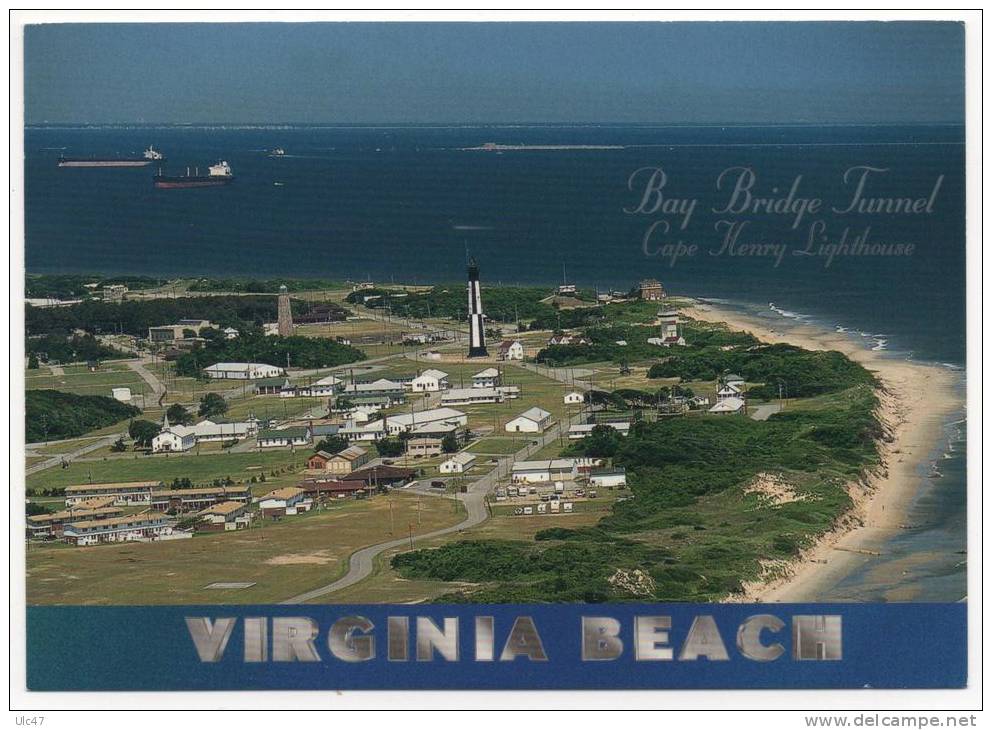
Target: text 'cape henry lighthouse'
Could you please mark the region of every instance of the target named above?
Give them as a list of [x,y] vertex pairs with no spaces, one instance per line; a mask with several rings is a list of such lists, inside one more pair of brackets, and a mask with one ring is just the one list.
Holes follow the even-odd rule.
[[484,316],[482,306],[478,267],[474,259],[470,259],[468,267],[468,311],[470,331],[468,358],[488,356],[485,340]]

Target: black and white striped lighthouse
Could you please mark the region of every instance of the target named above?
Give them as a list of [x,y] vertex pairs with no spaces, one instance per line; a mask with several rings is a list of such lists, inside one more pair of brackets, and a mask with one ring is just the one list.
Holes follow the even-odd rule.
[[475,260],[471,259],[468,266],[468,311],[470,332],[468,358],[488,356],[485,341],[485,326],[479,278],[479,270]]

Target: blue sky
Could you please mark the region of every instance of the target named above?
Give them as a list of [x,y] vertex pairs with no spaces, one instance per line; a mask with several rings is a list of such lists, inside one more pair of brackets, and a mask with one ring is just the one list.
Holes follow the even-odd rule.
[[958,23],[575,23],[379,24],[357,23],[266,24],[59,24],[29,26],[25,33],[25,122],[241,122],[406,123],[621,122],[644,123],[961,123],[964,117],[964,30]]

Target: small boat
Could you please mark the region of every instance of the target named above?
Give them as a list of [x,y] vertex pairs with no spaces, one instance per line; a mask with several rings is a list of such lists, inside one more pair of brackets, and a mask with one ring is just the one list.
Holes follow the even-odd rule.
[[286,154],[284,149],[280,147],[277,147],[269,151],[268,156],[273,158],[282,157]]
[[163,162],[165,158],[163,154],[155,150],[150,145],[143,153],[142,157],[126,158],[72,158],[61,156],[58,161],[58,167],[78,167],[82,168],[99,167],[144,167],[150,165],[154,162]]

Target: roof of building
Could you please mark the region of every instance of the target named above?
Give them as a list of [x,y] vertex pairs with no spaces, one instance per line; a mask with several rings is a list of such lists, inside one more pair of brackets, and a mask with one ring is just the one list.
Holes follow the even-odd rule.
[[161,513],[151,512],[146,512],[133,515],[127,515],[103,519],[91,520],[70,523],[66,529],[75,528],[85,528],[106,527],[123,526],[151,522],[166,521],[167,515]]
[[348,482],[337,479],[306,479],[299,482],[299,487],[307,492],[336,491],[363,491],[364,487],[362,482]]
[[372,482],[378,480],[391,480],[412,478],[416,474],[416,470],[382,465],[373,467],[365,467],[340,477],[344,481],[363,481]]
[[443,379],[448,377],[448,373],[446,373],[437,369],[430,368],[430,369],[425,370],[417,377],[424,377],[436,379]]
[[98,518],[103,516],[120,514],[123,510],[119,507],[81,508],[76,507],[51,513],[26,516],[27,522],[33,524],[40,524],[86,518]]
[[96,509],[113,505],[115,497],[109,496],[103,497],[96,497],[81,501],[75,504],[75,509]]
[[284,487],[272,491],[260,498],[263,500],[271,499],[282,500],[288,500],[301,495],[304,494],[304,490],[298,487]]
[[483,370],[473,375],[473,379],[485,379],[497,377],[501,374],[498,369],[490,367]]
[[134,481],[130,482],[110,483],[97,483],[81,485],[72,485],[65,488],[65,493],[99,490],[106,490],[111,491],[115,489],[135,489],[142,488],[151,489],[162,486],[163,481]]
[[392,425],[402,426],[413,425],[420,423],[425,423],[450,419],[457,419],[465,416],[464,413],[455,409],[442,407],[418,412],[399,414],[387,417],[387,422]]
[[319,450],[312,455],[311,454],[310,460],[318,457],[326,461],[332,458],[335,455],[323,450]]
[[207,371],[247,371],[260,368],[270,368],[276,370],[281,370],[275,366],[264,363],[230,362],[219,362],[204,368]]
[[269,439],[267,440],[280,439],[292,439],[305,438],[311,433],[309,427],[305,426],[299,426],[297,427],[290,427],[282,429],[267,429],[259,432],[258,437],[260,440]]
[[575,468],[575,461],[571,459],[553,459],[549,460],[529,461],[515,461],[512,467],[513,471],[517,471],[570,469]]
[[518,418],[523,418],[537,422],[541,421],[551,416],[550,413],[536,406],[525,411],[518,416]]
[[227,515],[239,510],[246,508],[246,503],[235,501],[226,501],[211,506],[199,511],[197,515],[209,515],[207,514]]
[[335,385],[344,382],[339,378],[333,375],[329,375],[314,382],[313,385]]
[[734,397],[729,397],[720,401],[710,408],[709,412],[713,413],[726,412],[735,412],[742,409],[745,404],[744,400]]
[[516,344],[520,344],[519,340],[505,340],[500,343],[499,348],[501,350],[505,350],[511,347]]
[[442,399],[447,401],[465,399],[483,398],[500,396],[501,391],[491,387],[469,387],[465,388],[451,388],[442,395]]
[[621,467],[612,467],[614,468],[595,469],[591,470],[590,475],[594,477],[597,476],[617,476],[626,474],[625,468]]
[[277,386],[282,387],[288,382],[288,378],[285,376],[278,376],[276,377],[269,377],[257,379],[255,382],[255,387],[275,387]]
[[459,424],[450,422],[433,422],[421,424],[413,428],[410,432],[413,436],[422,435],[427,435],[441,433],[453,433],[459,430]]
[[242,486],[212,487],[206,487],[187,489],[165,489],[152,492],[152,499],[158,499],[176,497],[208,497],[221,495],[236,494],[244,495],[250,492],[249,486],[244,485]]
[[464,465],[473,461],[478,457],[474,454],[469,452],[459,452],[447,459],[445,463],[449,462],[453,462]]
[[365,449],[356,445],[353,445],[346,448],[334,455],[336,457],[340,457],[349,461],[353,461],[367,454],[369,452]]
[[744,378],[736,374],[732,373],[724,376],[723,380],[726,382],[735,381],[739,381],[743,382]]

